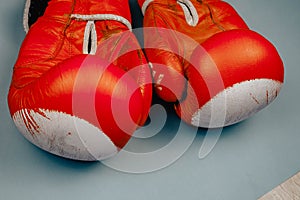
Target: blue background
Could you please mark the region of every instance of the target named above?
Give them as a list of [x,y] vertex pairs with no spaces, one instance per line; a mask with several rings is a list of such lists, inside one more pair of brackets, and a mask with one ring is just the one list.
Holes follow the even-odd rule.
[[[198,157],[198,152],[206,132],[200,129],[193,143],[180,159],[166,168],[151,173],[141,174],[133,174],[120,172],[107,167],[99,162],[87,163],[72,161],[57,157],[40,150],[31,144],[18,132],[9,115],[6,98],[13,68],[21,43],[25,35],[22,24],[24,0],[12,0],[8,1],[0,0],[0,199],[92,199],[178,199],[231,200],[240,199],[247,200],[256,199],[300,170],[300,132],[297,127],[300,123],[299,88],[300,64],[300,14],[299,10],[300,0],[250,0],[228,0],[245,20],[249,26],[270,40],[277,48],[285,64],[285,84],[278,98],[268,107],[251,118],[237,125],[225,128],[217,144],[211,153],[201,161]],[[178,125],[179,121],[175,115],[170,112],[167,125],[160,134],[144,145],[150,147],[153,142],[164,144],[168,140],[172,138],[172,127]],[[131,0],[133,14],[135,18],[134,27],[141,26],[141,16],[135,1]]]

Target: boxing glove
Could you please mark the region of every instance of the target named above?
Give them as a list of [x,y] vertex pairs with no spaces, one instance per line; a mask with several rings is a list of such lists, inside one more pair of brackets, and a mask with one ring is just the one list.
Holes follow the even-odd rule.
[[174,102],[174,106],[177,113],[184,121],[197,127],[214,128],[227,126],[241,121],[251,116],[268,105],[276,98],[283,84],[284,74],[283,63],[276,49],[269,41],[259,34],[249,29],[247,25],[231,5],[223,1],[216,0],[139,0],[139,4],[144,15],[144,43],[146,55],[153,69],[153,75],[155,83],[155,90],[159,97],[168,102]]
[[96,0],[87,1],[79,0],[51,0],[44,13],[30,28],[20,48],[19,55],[14,67],[10,89],[8,95],[8,102],[11,116],[18,129],[30,142],[47,151],[66,158],[89,161],[105,159],[117,153],[129,140],[133,132],[146,121],[151,103],[152,90],[150,69],[136,39],[131,31],[131,18],[128,3],[118,0],[105,0],[100,3]]

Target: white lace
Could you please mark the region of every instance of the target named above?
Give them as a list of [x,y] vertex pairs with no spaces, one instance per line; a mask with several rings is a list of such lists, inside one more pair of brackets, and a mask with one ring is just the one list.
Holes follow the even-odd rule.
[[[130,31],[132,31],[132,27],[130,22],[125,18],[124,17],[112,14],[98,14],[90,15],[72,14],[71,17],[72,18],[80,20],[88,21],[86,25],[84,37],[83,49],[83,53],[88,54],[88,50],[89,38],[91,35],[91,47],[90,54],[94,54],[96,53],[97,43],[97,35],[95,27],[94,21],[99,20],[111,20],[118,21],[126,25]],[[23,23],[24,31],[27,33],[29,29],[29,11],[31,3],[31,0],[26,0],[23,16]]]
[[199,18],[197,11],[193,4],[190,0],[177,0],[177,2],[181,7],[183,9],[186,21],[190,26],[196,26],[198,24]]
[[[185,17],[185,19],[188,25],[192,26],[196,26],[197,25],[199,21],[199,17],[196,9],[192,2],[189,0],[177,0],[177,2],[181,7],[183,10]],[[154,1],[155,0],[146,0],[143,4],[141,9],[144,16],[146,10],[150,3]]]
[[[95,26],[94,21],[88,21],[86,25],[85,30],[83,44],[83,54],[90,54],[95,55],[97,48],[97,34]],[[89,40],[90,35],[91,37],[91,46],[90,53],[88,49]]]
[[[83,53],[86,54],[90,54],[94,55],[96,53],[97,47],[97,34],[94,21],[99,20],[111,20],[118,21],[126,25],[130,31],[132,31],[132,27],[130,22],[125,18],[121,16],[110,14],[102,14],[86,15],[76,14],[72,14],[71,17],[78,20],[87,21],[87,22],[84,35],[83,46]],[[90,39],[91,39],[91,47],[90,52],[88,48],[88,47]]]

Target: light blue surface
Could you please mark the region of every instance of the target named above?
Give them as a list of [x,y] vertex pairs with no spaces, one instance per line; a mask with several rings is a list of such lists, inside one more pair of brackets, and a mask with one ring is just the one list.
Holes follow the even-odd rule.
[[[265,0],[251,0],[229,1],[239,12],[251,28],[268,38],[277,48],[285,64],[285,85],[278,98],[267,108],[245,122],[224,129],[220,139],[211,153],[202,160],[198,159],[198,152],[205,135],[204,130],[200,130],[193,143],[180,159],[168,167],[155,172],[138,175],[116,171],[100,163],[84,163],[67,160],[49,154],[38,149],[25,140],[15,127],[9,115],[6,98],[13,68],[20,45],[25,35],[22,26],[22,20],[24,0],[12,0],[8,1],[0,0],[0,121],[0,199],[22,199],[26,200],[45,199],[131,199],[167,199],[240,200],[251,200],[256,199],[300,170],[300,132],[298,128],[300,121],[300,108],[299,104],[300,92],[299,86],[300,66],[300,25],[299,0],[290,0],[286,1],[278,0],[269,1]],[[143,150],[164,145],[173,138],[174,129],[180,121],[171,113],[167,125],[161,133],[148,141],[132,144],[132,148],[141,147]]]

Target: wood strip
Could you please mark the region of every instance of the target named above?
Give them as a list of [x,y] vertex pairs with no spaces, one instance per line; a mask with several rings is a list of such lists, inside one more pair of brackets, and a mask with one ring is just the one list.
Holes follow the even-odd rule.
[[266,194],[260,198],[258,199],[261,200],[300,200],[300,171],[299,173],[295,175]]

